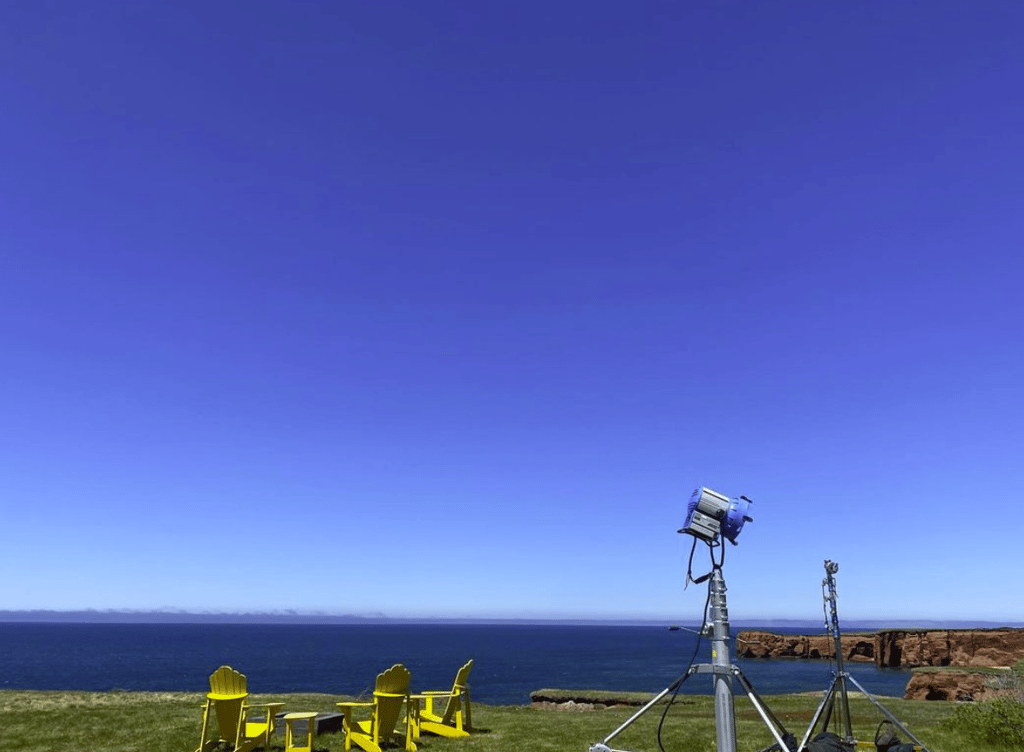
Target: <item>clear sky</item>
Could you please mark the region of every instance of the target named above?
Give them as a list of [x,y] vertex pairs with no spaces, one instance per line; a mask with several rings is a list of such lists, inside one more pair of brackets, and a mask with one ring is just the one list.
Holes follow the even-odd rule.
[[392,616],[581,617],[693,620],[704,605],[703,587],[682,588],[691,538],[675,534],[696,486],[754,498],[754,516],[724,564],[733,618],[819,618],[824,558],[839,562],[840,617],[1024,620],[1021,495],[1024,484],[1024,4],[1007,2],[399,2],[19,3],[0,11],[0,510],[0,609],[157,609],[382,613]]

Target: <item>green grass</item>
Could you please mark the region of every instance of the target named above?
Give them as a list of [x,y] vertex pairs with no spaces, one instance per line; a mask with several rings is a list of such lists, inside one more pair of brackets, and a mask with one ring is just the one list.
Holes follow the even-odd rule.
[[[87,749],[96,752],[192,752],[199,742],[201,693],[75,692],[2,690],[0,694],[0,748],[28,752],[58,752]],[[619,708],[595,711],[539,710],[522,706],[489,706],[473,704],[473,721],[479,732],[462,741],[424,735],[419,744],[420,752],[585,752],[591,743],[601,741],[637,709]],[[883,698],[882,703],[912,730],[934,752],[997,752],[998,746],[984,746],[940,724],[954,712],[954,704]],[[661,736],[666,752],[713,752],[715,748],[714,707],[711,696],[680,696],[669,711]],[[806,695],[783,695],[764,698],[773,711],[797,737],[801,737],[821,697]],[[643,752],[658,752],[657,730],[664,704],[655,707],[611,743],[613,747]],[[772,742],[753,706],[742,696],[736,697],[736,723],[739,751],[763,749]],[[253,702],[284,701],[286,711],[334,711],[337,695],[254,695]],[[882,716],[864,697],[851,696],[851,712],[855,732],[861,740],[870,741]],[[325,734],[317,739],[317,752],[343,750],[342,734]],[[279,752],[283,745],[283,736],[277,736],[269,752]]]
[[656,697],[655,693],[622,691],[593,690],[540,689],[531,693],[531,697],[535,702],[549,699],[558,702],[573,701],[579,703],[600,703],[606,705],[620,704],[625,705],[643,705]]

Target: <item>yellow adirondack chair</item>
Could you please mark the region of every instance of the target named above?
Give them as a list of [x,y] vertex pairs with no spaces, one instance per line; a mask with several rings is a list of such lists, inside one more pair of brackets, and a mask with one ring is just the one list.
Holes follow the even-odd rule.
[[[410,672],[402,664],[397,664],[377,676],[372,702],[336,702],[343,715],[343,726],[345,734],[344,749],[349,751],[353,742],[367,752],[381,752],[382,747],[390,743],[402,746],[408,752],[415,752],[416,746],[413,740],[418,706],[409,697]],[[363,721],[353,721],[354,710],[361,707],[372,709],[371,718]],[[406,708],[405,727],[404,732],[396,729],[404,704]]]
[[[209,677],[210,687],[203,710],[202,728],[200,745],[196,752],[208,752],[223,744],[233,745],[235,752],[248,752],[258,746],[267,747],[275,726],[274,715],[280,711],[285,703],[272,703],[256,706],[249,705],[246,676],[228,666],[221,666]],[[250,720],[250,711],[260,707],[265,714],[264,718]],[[217,735],[213,734],[212,716],[216,717]]]
[[[417,732],[425,731],[442,736],[454,738],[468,737],[472,727],[470,697],[468,676],[473,665],[472,658],[458,670],[451,690],[426,691],[411,697],[415,700],[424,700],[424,706],[418,715]],[[439,714],[434,712],[433,706],[434,700],[447,700],[444,710]]]

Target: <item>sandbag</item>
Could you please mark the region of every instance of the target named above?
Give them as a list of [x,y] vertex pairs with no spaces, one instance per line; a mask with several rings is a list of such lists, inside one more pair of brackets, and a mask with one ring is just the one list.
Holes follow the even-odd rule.
[[831,732],[821,732],[810,741],[804,749],[808,752],[853,752],[856,746],[843,742],[839,736]]
[[879,725],[876,731],[874,743],[878,752],[914,752],[914,744],[903,744],[896,733],[894,726],[891,721],[883,720]]

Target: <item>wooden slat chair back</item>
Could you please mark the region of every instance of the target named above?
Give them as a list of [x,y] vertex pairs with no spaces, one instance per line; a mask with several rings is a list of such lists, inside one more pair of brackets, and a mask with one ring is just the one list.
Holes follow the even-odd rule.
[[219,696],[230,697],[246,696],[248,693],[246,676],[229,666],[225,665],[217,669],[209,678],[210,694]]
[[[416,746],[413,741],[416,711],[409,698],[410,671],[400,664],[396,664],[377,676],[374,689],[372,702],[341,702],[335,703],[344,714],[345,750],[350,750],[353,742],[367,752],[381,752],[382,747],[392,743],[403,747],[408,752],[415,752]],[[371,708],[371,720],[353,721],[353,710],[358,707]],[[406,709],[405,730],[400,732],[397,727],[402,714],[403,705]]]
[[[419,715],[417,731],[426,731],[443,736],[457,738],[467,737],[472,728],[470,696],[468,678],[473,665],[472,658],[458,670],[451,690],[427,691],[412,697],[424,700],[424,706]],[[435,713],[433,708],[434,700],[447,700],[443,712]]]
[[[232,745],[236,752],[247,752],[257,746],[266,746],[275,726],[275,714],[283,707],[283,703],[270,703],[258,706],[265,709],[264,719],[249,720],[249,713],[252,708],[248,701],[247,676],[227,666],[221,666],[209,677],[210,689],[204,706],[200,747],[195,752],[208,752],[222,744]],[[217,735],[212,737],[211,709],[217,725]]]

